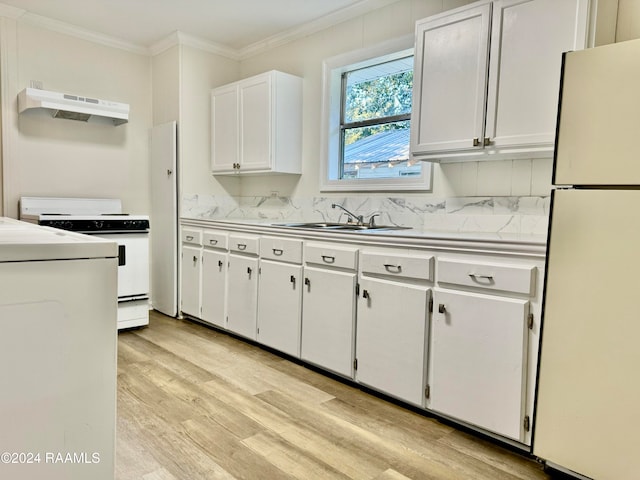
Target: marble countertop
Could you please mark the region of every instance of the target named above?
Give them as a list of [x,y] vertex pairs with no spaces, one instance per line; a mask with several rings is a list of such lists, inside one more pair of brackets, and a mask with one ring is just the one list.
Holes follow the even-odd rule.
[[[217,227],[235,230],[251,231],[262,234],[282,234],[298,236],[313,239],[332,239],[357,243],[362,242],[369,243],[400,244],[404,246],[444,246],[449,245],[457,247],[491,250],[513,250],[520,253],[531,253],[537,256],[546,254],[547,235],[517,234],[513,233],[461,232],[435,231],[424,228],[392,229],[323,231],[323,229],[303,228],[288,226],[286,222],[260,219],[251,220],[247,219],[209,219],[182,217],[181,223],[188,225],[206,228],[211,227]],[[289,222],[294,225],[303,222]]]

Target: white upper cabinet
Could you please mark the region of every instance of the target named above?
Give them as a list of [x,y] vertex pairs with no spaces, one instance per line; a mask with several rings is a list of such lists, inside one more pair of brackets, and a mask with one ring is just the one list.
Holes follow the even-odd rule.
[[470,150],[473,146],[473,138],[478,142],[484,137],[484,127],[491,4],[485,4],[417,23],[414,74],[414,83],[411,134],[412,155],[453,150]]
[[216,88],[212,93],[211,101],[212,113],[211,152],[211,168],[213,172],[233,172],[239,159],[240,142],[239,137],[239,90],[236,84]]
[[211,170],[215,174],[244,173],[260,174],[269,173],[284,173],[301,174],[302,78],[276,71],[272,71],[214,89],[211,96],[212,114]]
[[589,0],[498,0],[493,2],[483,1],[417,22],[411,138],[411,149],[413,157],[430,161],[449,160],[476,160],[485,157],[495,158],[501,154],[523,154],[530,157],[553,155],[562,52],[586,48]]

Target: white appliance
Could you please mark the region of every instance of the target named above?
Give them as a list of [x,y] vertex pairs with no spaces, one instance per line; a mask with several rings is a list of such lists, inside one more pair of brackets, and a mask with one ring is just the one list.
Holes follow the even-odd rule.
[[55,92],[32,88],[25,88],[18,95],[18,108],[20,113],[30,109],[37,108],[51,110],[53,118],[58,118],[82,121],[88,121],[92,116],[109,118],[117,126],[128,122],[129,114],[129,105],[122,103],[63,93]]
[[3,366],[0,370],[0,450],[1,454],[0,477],[15,480],[47,479],[52,480],[113,480],[115,463],[117,306],[115,298],[117,277],[117,247],[115,243],[98,238],[49,228],[0,217],[0,359]]
[[640,290],[640,157],[637,142],[640,131],[640,39],[564,54],[563,72],[553,179],[556,188],[552,195],[551,215],[543,312],[537,403],[533,436],[533,452],[554,468],[599,480],[629,480],[638,478],[637,427],[640,423],[640,346],[640,318],[637,301]]
[[149,218],[145,215],[131,215],[123,213],[120,199],[83,198],[22,197],[20,201],[20,219],[41,225],[93,235],[118,243],[119,253],[118,282],[118,329],[144,326],[149,324]]
[[151,130],[151,221],[153,225],[153,235],[151,235],[151,256],[153,260],[153,267],[151,273],[151,302],[154,309],[175,318],[178,314],[178,192],[177,131],[177,125],[174,121],[154,126]]

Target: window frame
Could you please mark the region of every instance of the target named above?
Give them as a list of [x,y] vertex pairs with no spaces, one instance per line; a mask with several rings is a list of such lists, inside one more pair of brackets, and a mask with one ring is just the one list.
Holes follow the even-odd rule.
[[370,47],[357,50],[326,59],[323,63],[323,96],[321,147],[321,191],[432,191],[432,163],[422,162],[422,175],[409,175],[402,178],[370,178],[350,179],[340,178],[341,163],[342,135],[341,127],[343,111],[343,73],[353,70],[413,55],[414,36],[407,36]]

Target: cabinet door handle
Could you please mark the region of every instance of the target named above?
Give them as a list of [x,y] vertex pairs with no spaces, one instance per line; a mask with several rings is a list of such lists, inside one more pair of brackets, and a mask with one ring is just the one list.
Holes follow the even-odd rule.
[[370,295],[368,291],[369,290],[364,289],[362,293],[362,297],[366,299],[370,299]]
[[388,264],[384,264],[385,269],[393,273],[400,273],[402,269],[401,265]]
[[486,146],[490,146],[491,144],[492,143],[490,138],[489,137],[485,137],[483,140],[483,145]]
[[296,279],[294,275],[291,275],[290,277],[290,281],[293,285],[294,289],[295,287]]
[[322,258],[324,262],[329,263],[334,263],[335,261],[335,257],[333,256],[326,255],[322,255]]
[[442,314],[446,313],[446,306],[443,304],[439,304],[438,307],[438,311],[441,315]]
[[474,137],[473,140],[473,146],[475,147],[480,146],[480,139],[478,137]]
[[197,261],[197,256],[194,255],[193,258],[193,262],[196,263]]
[[304,284],[308,287],[308,291],[310,291],[310,288],[311,282],[309,278],[305,278],[304,280]]
[[167,175],[169,176],[173,174],[171,173],[173,173],[171,169],[167,169]]
[[219,269],[220,268],[224,267],[223,266],[223,263],[220,259],[218,262]]
[[278,249],[274,248],[272,250],[274,255],[279,256],[281,256],[283,254],[283,250],[282,249]]
[[251,267],[247,267],[247,273],[249,278],[251,278],[252,273],[252,269]]
[[237,246],[238,250],[239,250],[243,251],[246,250],[247,246],[246,244],[242,244],[238,243]]

